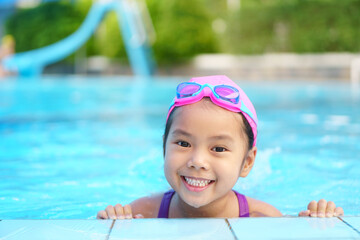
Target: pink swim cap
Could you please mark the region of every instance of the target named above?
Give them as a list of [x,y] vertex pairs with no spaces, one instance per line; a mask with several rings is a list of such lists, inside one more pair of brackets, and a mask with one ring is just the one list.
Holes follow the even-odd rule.
[[258,121],[255,109],[253,105],[243,90],[239,86],[226,76],[222,75],[217,75],[215,76],[208,76],[192,78],[189,82],[180,83],[177,88],[177,95],[174,99],[172,104],[168,110],[167,121],[170,115],[170,114],[175,107],[191,104],[200,101],[204,97],[209,97],[214,104],[233,112],[241,112],[251,126],[254,137],[253,147],[256,145],[257,135],[257,127]]

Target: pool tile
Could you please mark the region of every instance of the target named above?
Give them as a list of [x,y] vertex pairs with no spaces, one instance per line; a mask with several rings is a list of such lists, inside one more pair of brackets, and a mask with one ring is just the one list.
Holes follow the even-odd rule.
[[171,240],[180,239],[205,239],[210,240],[229,239],[233,240],[234,238],[225,220],[226,219],[135,219],[131,220],[117,220],[111,232],[109,240],[124,239],[140,239],[144,240],[155,239],[173,239]]
[[360,239],[360,236],[352,229],[340,220],[337,218],[310,218],[290,217],[288,218],[253,218],[245,219],[241,218],[235,219],[229,219],[230,224],[238,239],[312,239]]
[[350,217],[340,217],[349,224],[358,231],[360,232],[360,217],[352,217],[348,216]]
[[71,240],[73,239],[80,240],[84,239],[89,240],[99,240],[106,239],[113,221],[111,220],[105,220],[101,221],[97,220],[4,220],[0,222],[0,239],[3,240],[41,240],[45,239],[58,240]]

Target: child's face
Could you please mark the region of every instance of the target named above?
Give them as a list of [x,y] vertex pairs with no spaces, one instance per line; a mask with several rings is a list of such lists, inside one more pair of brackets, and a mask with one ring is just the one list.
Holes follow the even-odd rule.
[[237,180],[240,176],[245,177],[251,169],[256,155],[256,147],[248,153],[247,148],[247,141],[245,133],[243,129],[243,123],[240,114],[228,111],[214,104],[209,99],[204,99],[194,104],[183,106],[176,110],[166,143],[165,160],[165,175],[169,183],[172,187],[179,195],[182,200],[191,206],[198,208],[213,202],[226,196],[235,184]]

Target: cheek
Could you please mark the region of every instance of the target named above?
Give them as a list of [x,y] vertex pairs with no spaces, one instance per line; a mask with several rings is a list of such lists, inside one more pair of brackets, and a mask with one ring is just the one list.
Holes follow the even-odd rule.
[[165,154],[164,159],[164,168],[165,174],[170,167],[169,165],[170,163],[169,158],[169,154],[167,154],[169,153]]
[[214,165],[213,166],[214,169],[219,176],[221,176],[224,181],[227,182],[235,184],[240,175],[241,161],[240,161],[237,159],[233,159],[230,161],[218,162]]
[[186,153],[183,152],[185,151],[179,151],[179,148],[173,144],[169,144],[171,145],[167,145],[166,152],[164,158],[164,170],[166,175],[173,174],[178,172],[182,169],[186,167],[186,158],[187,160]]
[[167,148],[166,151],[166,153],[164,157],[164,169],[165,175],[166,177],[174,171],[175,171],[177,167],[177,162],[179,161],[176,161],[176,157],[171,149]]
[[167,181],[170,185],[172,188],[176,188],[177,184],[178,184],[179,180],[177,177],[179,171],[181,167],[179,163],[179,161],[177,161],[175,156],[170,152],[172,151],[168,151],[165,156],[164,161],[164,174]]
[[165,156],[164,163],[164,173],[165,177],[169,183],[171,182],[171,178],[170,178],[172,170],[171,169],[171,165],[169,163],[169,159],[166,158],[166,154]]

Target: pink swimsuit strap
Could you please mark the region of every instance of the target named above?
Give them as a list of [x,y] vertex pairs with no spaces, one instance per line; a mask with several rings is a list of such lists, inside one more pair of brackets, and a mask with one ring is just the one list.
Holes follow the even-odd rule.
[[[164,195],[162,199],[158,215],[158,218],[168,218],[169,214],[169,209],[171,200],[176,191],[173,190],[169,190],[168,192],[164,193]],[[235,193],[238,199],[239,209],[239,217],[249,217],[249,210],[248,203],[245,196],[241,194],[234,190],[233,190]]]

